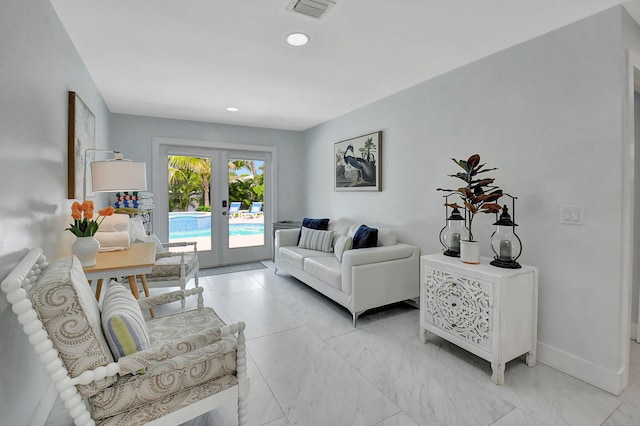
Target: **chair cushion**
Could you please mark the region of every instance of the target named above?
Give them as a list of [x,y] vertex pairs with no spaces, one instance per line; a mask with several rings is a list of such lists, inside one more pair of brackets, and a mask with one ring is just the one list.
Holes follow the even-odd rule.
[[100,419],[115,415],[119,413],[140,407],[152,401],[163,399],[177,393],[229,375],[233,375],[236,371],[236,350],[234,338],[224,338],[219,341],[185,354],[171,357],[162,360],[146,369],[145,374],[120,376],[116,383],[93,396],[89,399],[94,419]]
[[334,254],[337,260],[341,263],[344,252],[351,249],[353,240],[352,237],[345,235],[340,235],[336,240],[334,247]]
[[188,389],[149,403],[137,410],[131,410],[97,421],[95,426],[142,426],[169,413],[188,406],[195,402],[206,398],[222,391],[237,384],[237,378],[235,374],[231,374],[214,380],[211,380],[199,386]]
[[[180,253],[176,253],[175,255],[167,256],[159,256],[157,257],[151,273],[146,275],[147,279],[153,280],[155,278],[180,277],[181,257]],[[184,253],[185,267],[185,273],[188,274],[198,263],[198,256],[194,253]]]
[[[157,399],[171,401],[172,395],[221,379],[225,387],[232,386],[237,381],[225,379],[234,376],[236,369],[236,337],[229,336],[196,350],[167,359],[158,359],[159,363],[146,369],[145,374],[133,376],[129,375],[119,377],[116,384],[89,399],[95,418],[102,418],[113,416],[124,411],[134,409]],[[211,308],[203,308],[173,314],[147,321],[147,326],[152,349],[163,344],[182,338],[226,325]],[[142,411],[149,411],[145,406]]]
[[356,232],[353,237],[353,249],[368,248],[377,246],[378,238],[378,231],[376,228],[372,228],[365,225],[361,225]]
[[103,331],[112,353],[116,360],[123,356],[132,354],[150,347],[150,341],[146,324],[142,313],[138,303],[130,291],[117,282],[112,281],[105,291],[105,295],[102,304],[102,312],[101,319]]
[[328,231],[318,230],[302,227],[301,230],[301,236],[297,246],[304,249],[318,250],[329,253],[332,251],[333,231]]
[[[75,377],[87,370],[106,365],[114,361],[106,340],[103,335],[100,319],[100,309],[78,259],[74,256],[51,262],[30,293],[31,300],[36,311],[71,377]],[[78,389],[85,397],[115,382],[116,378],[112,377],[85,385],[78,385]]]
[[146,322],[150,340],[152,346],[156,346],[174,341],[178,338],[193,334],[197,334],[210,329],[224,326],[225,324],[217,315],[213,309],[205,307],[205,308],[186,311],[149,320]]

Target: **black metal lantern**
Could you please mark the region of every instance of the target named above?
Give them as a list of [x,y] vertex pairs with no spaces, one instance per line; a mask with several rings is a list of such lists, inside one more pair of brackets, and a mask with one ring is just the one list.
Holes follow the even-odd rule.
[[[445,202],[445,213],[446,225],[441,229],[439,237],[441,243],[444,248],[443,254],[447,256],[456,257],[460,257],[460,241],[466,231],[465,225],[466,221],[457,208],[453,206],[451,214],[450,216],[448,202]],[[445,196],[446,200],[452,194]]]
[[505,204],[502,208],[502,212],[498,219],[498,214],[496,213],[497,222],[493,224],[497,227],[491,237],[491,248],[495,255],[493,260],[490,264],[499,267],[513,269],[521,268],[521,266],[517,261],[522,252],[522,244],[520,238],[515,232],[515,227],[518,226],[515,222],[515,199],[518,197],[513,197],[508,194],[502,194],[512,198],[512,208],[513,220],[510,215],[508,207]]

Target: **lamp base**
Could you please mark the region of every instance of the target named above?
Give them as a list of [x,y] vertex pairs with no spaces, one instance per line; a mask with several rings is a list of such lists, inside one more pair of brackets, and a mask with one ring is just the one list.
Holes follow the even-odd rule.
[[458,251],[447,250],[442,253],[446,256],[453,257],[460,257],[460,252]]
[[494,259],[494,260],[489,263],[492,265],[498,267],[510,269],[517,269],[522,268],[520,264],[513,260],[501,260],[497,258]]

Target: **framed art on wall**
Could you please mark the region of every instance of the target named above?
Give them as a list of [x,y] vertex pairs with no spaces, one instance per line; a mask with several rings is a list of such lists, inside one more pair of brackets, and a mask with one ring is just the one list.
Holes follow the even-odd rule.
[[376,132],[339,142],[334,144],[335,168],[334,189],[337,191],[381,191],[381,153],[382,131]]
[[[68,199],[75,199],[82,196],[83,174],[85,158],[84,154],[87,148],[95,148],[95,116],[87,106],[75,92],[69,90],[68,97]],[[87,161],[92,162],[94,153],[90,153]]]

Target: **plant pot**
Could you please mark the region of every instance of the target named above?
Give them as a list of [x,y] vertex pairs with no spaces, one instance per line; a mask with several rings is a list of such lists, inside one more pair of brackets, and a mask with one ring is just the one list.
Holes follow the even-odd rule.
[[98,252],[100,248],[100,243],[92,235],[87,237],[77,237],[76,241],[72,244],[71,249],[72,253],[80,260],[82,266],[85,267],[94,266],[96,263],[96,257]]
[[460,242],[460,258],[463,263],[472,264],[480,264],[480,242],[474,241],[467,241],[465,240]]

